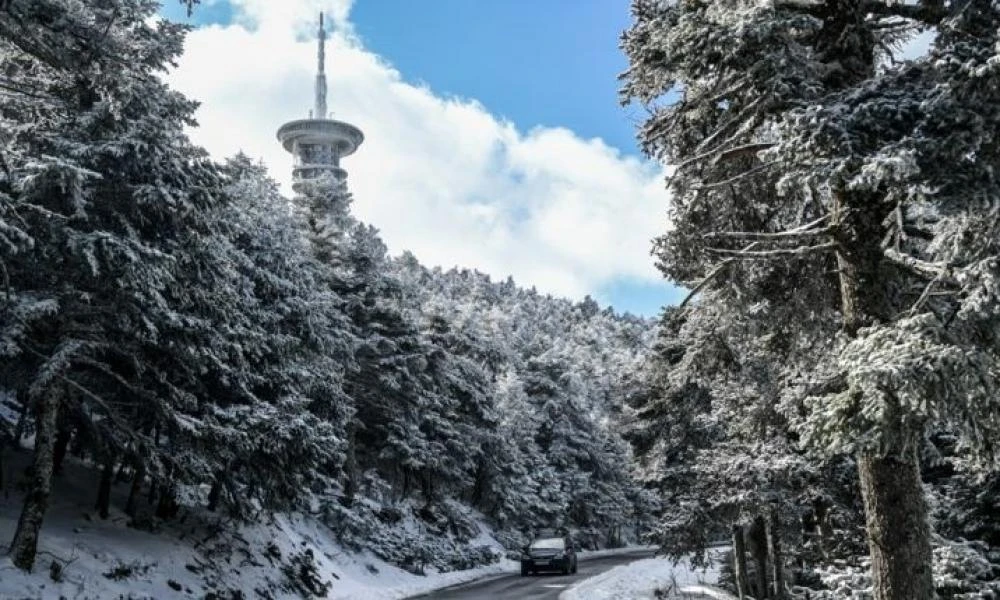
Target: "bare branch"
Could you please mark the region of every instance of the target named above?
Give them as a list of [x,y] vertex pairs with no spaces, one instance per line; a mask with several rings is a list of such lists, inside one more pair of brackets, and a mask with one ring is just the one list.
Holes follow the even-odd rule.
[[[681,170],[693,164],[714,156],[722,152],[730,145],[737,142],[739,138],[746,135],[759,125],[761,121],[759,105],[764,98],[763,96],[750,103],[724,124],[720,126],[709,136],[699,144],[696,150],[699,154],[680,162],[675,169]],[[732,126],[741,123],[740,127],[730,136],[710,149],[701,151]]]
[[895,244],[895,251],[901,251],[901,243],[906,240],[906,235],[903,220],[902,206],[898,203],[894,211],[896,219],[897,234]]
[[746,260],[767,259],[791,256],[803,256],[814,253],[826,252],[837,247],[837,242],[826,242],[826,243],[810,246],[800,246],[793,248],[784,248],[768,250],[737,250],[718,248],[707,248],[706,250],[710,252],[734,257],[735,259]]
[[708,190],[727,186],[769,169],[779,164],[777,160],[771,162],[765,163],[748,170],[722,181],[704,184],[694,187],[693,190],[698,191]]
[[732,136],[725,141],[714,147],[717,149],[723,147],[756,125],[759,120],[757,115],[761,112],[757,109],[766,97],[762,95],[749,103],[744,107],[735,115],[729,118],[724,124],[717,127],[715,131],[699,143],[695,151],[702,151],[713,143],[734,125],[743,122],[743,126]]
[[717,164],[724,161],[748,155],[754,155],[758,152],[774,147],[775,143],[755,143],[748,144],[727,150],[720,153],[713,159],[713,164]]
[[125,423],[119,418],[114,410],[105,399],[90,390],[75,380],[64,374],[60,374],[59,378],[96,404],[104,409],[105,415],[108,418],[131,439],[141,438],[132,427]]
[[941,273],[929,282],[920,296],[907,313],[908,318],[915,315],[931,295],[932,290],[942,279],[944,272]]
[[942,283],[946,283],[957,285],[957,283],[951,275],[952,271],[952,266],[947,263],[925,261],[891,248],[884,248],[883,255],[887,260],[896,265],[903,268],[916,276],[932,281],[939,278]]
[[[725,268],[736,260],[735,258],[728,258],[721,262],[692,289],[679,305],[679,308],[683,308],[692,298],[702,290],[713,280],[724,271]],[[757,242],[753,242],[743,248],[743,251],[749,251],[760,244]]]
[[736,231],[720,232],[711,232],[701,236],[706,239],[716,239],[720,238],[727,239],[746,239],[764,241],[775,241],[799,239],[827,235],[831,234],[834,228],[833,226],[827,226],[819,229],[799,230],[790,230],[770,233],[760,232],[740,232]]
[[[760,245],[761,241],[755,241],[740,250],[728,250],[709,248],[710,252],[729,253],[734,255],[722,261],[691,290],[679,305],[679,309],[685,307],[693,297],[703,290],[706,286],[723,272],[725,268],[737,260],[759,258],[767,258],[784,255],[798,254],[802,255],[812,252],[828,250],[836,246],[834,242],[810,247],[802,247],[791,249],[764,251],[755,251],[754,248]],[[828,217],[824,217],[806,226],[820,223]]]
[[817,226],[830,219],[832,213],[825,213],[825,214],[817,218],[812,221],[789,230],[791,232],[797,232],[809,230]]
[[[754,248],[760,246],[762,242],[772,238],[764,238],[751,243],[738,251],[728,251],[738,253],[743,256],[734,256],[726,259],[720,263],[692,289],[678,307],[683,308],[690,300],[725,270],[726,267],[734,262],[743,258],[752,258],[746,254],[755,254],[753,258],[761,257],[754,252]],[[775,234],[762,234],[748,233],[744,235],[753,236],[757,235],[764,236],[782,236],[776,239],[793,239],[801,235],[807,236],[818,235],[829,232],[832,226],[828,226],[818,230],[811,229],[822,224],[830,218],[830,214],[828,213],[819,218],[793,229]],[[733,234],[741,235],[745,232],[721,232],[714,234],[707,234],[706,238],[715,235],[723,237]]]
[[734,262],[734,259],[728,259],[721,262],[688,293],[679,305],[679,308],[684,308],[693,297],[701,291],[725,269],[730,263]]

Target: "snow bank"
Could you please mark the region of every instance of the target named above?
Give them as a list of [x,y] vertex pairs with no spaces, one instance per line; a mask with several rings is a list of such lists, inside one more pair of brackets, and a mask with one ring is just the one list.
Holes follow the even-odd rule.
[[[0,598],[7,600],[64,598],[77,600],[115,598],[141,599],[182,597],[227,598],[240,591],[244,597],[301,598],[327,598],[333,600],[396,600],[484,578],[519,572],[518,562],[504,559],[478,568],[439,572],[429,566],[421,576],[398,567],[368,551],[359,552],[348,550],[318,518],[299,514],[258,515],[255,523],[239,524],[194,506],[184,506],[178,518],[168,522],[150,522],[142,529],[128,526],[130,519],[120,511],[128,485],[114,485],[110,518],[103,520],[94,515],[93,468],[68,457],[64,473],[53,480],[56,490],[42,529],[34,573],[22,573],[6,556],[0,556]],[[5,546],[13,536],[21,506],[21,491],[12,488],[0,494],[0,544]],[[472,527],[477,530],[468,544],[489,549],[495,555],[502,555],[503,548],[482,518],[473,518]],[[26,466],[27,452],[8,456],[12,475]],[[634,551],[638,548],[581,552],[581,559]],[[414,526],[406,517],[398,523],[397,537]]]
[[707,592],[712,588],[698,587],[703,584],[717,582],[718,572],[715,568],[695,569],[684,563],[675,563],[671,560],[660,558],[649,558],[616,567],[597,576],[581,581],[565,591],[559,596],[560,600],[651,600],[662,597],[658,593],[673,593],[672,597],[685,598],[684,594],[690,594],[692,598],[729,598],[726,596],[712,596]]
[[[183,594],[203,597],[212,592],[227,598],[237,589],[247,597],[256,597],[258,591],[266,591],[276,598],[326,597],[332,600],[382,600],[399,599],[494,575],[514,573],[519,565],[510,559],[479,568],[445,573],[428,572],[425,576],[414,575],[367,553],[353,553],[343,549],[321,523],[301,515],[279,515],[269,524],[238,527],[201,544],[214,533],[203,528],[190,537],[177,530],[149,533],[124,527],[124,519],[91,520],[57,509],[47,517],[41,540],[41,552],[32,575],[15,568],[7,557],[0,558],[0,598],[41,599],[64,597],[71,599],[132,598],[168,598]],[[17,515],[10,502],[4,502],[0,514],[0,536],[6,541],[12,532]],[[59,564],[58,581],[53,580],[50,565]],[[307,579],[300,576],[303,567],[311,574]]]
[[[174,521],[155,524],[149,531],[127,526],[129,518],[117,508],[124,505],[125,486],[115,485],[110,518],[104,521],[94,514],[93,476],[89,467],[67,458],[65,472],[54,481],[57,488],[41,532],[39,550],[33,574],[20,571],[6,556],[0,556],[0,598],[7,600],[64,598],[77,600],[115,598],[135,599],[185,597],[232,597],[237,590],[245,597],[269,597],[280,599],[325,597],[334,600],[387,600],[403,598],[494,575],[517,572],[518,564],[508,559],[474,569],[441,573],[428,568],[424,577],[405,571],[367,552],[353,552],[344,548],[325,525],[308,515],[260,515],[257,523],[240,525],[198,508],[186,507]],[[0,493],[0,542],[4,547],[13,536],[21,506],[21,493]],[[480,531],[474,542],[500,551],[501,547],[487,526],[477,522]],[[12,474],[24,467],[24,456],[15,456]]]
[[631,546],[620,548],[596,550],[582,550],[577,553],[579,559],[582,560],[607,556],[614,556],[636,552],[650,552],[655,551],[658,547],[654,545],[643,545],[641,546]]
[[682,594],[693,594],[699,597],[703,596],[715,600],[738,600],[737,597],[718,588],[704,585],[695,585],[691,586],[685,586],[680,589]]

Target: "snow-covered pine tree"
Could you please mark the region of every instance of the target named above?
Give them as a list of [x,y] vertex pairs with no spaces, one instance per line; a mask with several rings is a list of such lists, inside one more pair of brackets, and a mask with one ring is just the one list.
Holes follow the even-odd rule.
[[[183,27],[150,20],[156,5],[141,1],[17,0],[5,3],[0,14],[0,57],[5,75],[3,98],[5,220],[10,217],[33,239],[30,249],[12,256],[7,265],[7,276],[20,301],[11,316],[15,333],[4,370],[18,372],[14,386],[35,415],[35,455],[31,483],[11,549],[16,565],[30,570],[48,498],[55,455],[57,418],[60,411],[86,417],[106,446],[143,435],[126,415],[139,404],[152,401],[146,412],[155,412],[157,403],[133,383],[141,369],[131,351],[157,336],[157,321],[169,312],[164,295],[176,272],[173,252],[185,230],[203,228],[202,212],[213,203],[219,179],[202,152],[188,143],[182,129],[189,121],[195,105],[167,88],[157,76],[181,50]],[[37,318],[24,299],[43,302],[46,318]]]
[[342,298],[342,309],[350,322],[353,339],[351,367],[345,377],[345,391],[353,401],[354,415],[348,427],[348,455],[345,467],[343,501],[350,505],[357,490],[360,474],[367,469],[375,469],[388,481],[398,484],[404,497],[417,490],[424,469],[438,460],[438,454],[421,428],[422,415],[431,396],[426,375],[426,343],[413,319],[402,310],[399,283],[390,273],[385,246],[374,228],[357,221],[350,212],[351,197],[344,184],[331,176],[304,183],[296,202],[306,216],[307,234],[317,259],[331,269],[327,285]]
[[[941,421],[961,431],[980,448],[989,449],[996,441],[997,203],[995,128],[1000,101],[994,75],[997,10],[991,2],[921,2],[914,4],[853,0],[822,3],[733,1],[668,3],[638,0],[634,4],[635,23],[622,40],[630,61],[622,97],[650,104],[653,110],[641,133],[647,152],[677,168],[670,181],[672,230],[656,243],[660,266],[666,275],[700,290],[719,290],[754,313],[763,325],[794,326],[794,335],[827,348],[812,361],[789,364],[783,382],[789,415],[805,414],[798,424],[804,439],[829,452],[856,452],[866,512],[876,599],[931,599],[930,534],[916,456],[926,425]],[[928,56],[914,60],[894,61],[898,44],[923,27],[940,31]],[[831,320],[843,333],[829,337]]]
[[[392,260],[392,269],[401,285],[404,307],[418,316],[422,332],[464,369],[483,370],[491,383],[481,411],[466,416],[474,422],[494,423],[478,432],[470,453],[480,457],[475,465],[471,495],[473,504],[503,524],[503,528],[530,531],[553,526],[556,522],[585,527],[593,537],[588,545],[603,544],[620,536],[626,519],[644,522],[650,504],[639,500],[641,494],[624,465],[630,464],[616,425],[623,397],[631,391],[628,374],[640,364],[651,329],[648,321],[601,310],[593,300],[575,303],[519,289],[512,281],[494,282],[481,273],[465,270],[424,269],[411,255]],[[552,357],[565,375],[546,388],[555,396],[550,403],[547,393],[526,394],[525,383],[537,379],[533,365]],[[560,452],[544,453],[538,442],[551,428],[545,408],[557,417]],[[562,452],[565,438],[585,440],[580,452]],[[638,499],[629,506],[628,498]]]
[[[790,335],[753,335],[745,328],[759,325],[754,319],[745,319],[710,290],[697,303],[664,311],[658,343],[654,346],[646,373],[646,390],[630,399],[636,409],[629,417],[628,439],[634,444],[643,483],[659,491],[666,510],[656,528],[656,539],[666,552],[679,558],[690,553],[700,559],[710,543],[729,536],[733,526],[755,531],[754,523],[775,516],[770,535],[788,544],[789,551],[801,559],[849,558],[862,549],[862,519],[856,507],[859,501],[853,462],[840,455],[816,462],[795,444],[797,436],[777,407],[781,369],[794,356],[807,356],[810,349],[797,346]],[[784,567],[763,544],[753,546],[758,562]],[[859,544],[842,543],[853,536]]]
[[[339,296],[327,287],[328,266],[316,261],[302,233],[302,224],[263,167],[240,154],[223,165],[228,203],[216,216],[230,247],[226,253],[217,253],[241,278],[231,282],[222,277],[190,282],[191,288],[209,290],[221,287],[216,296],[206,294],[216,308],[210,325],[232,339],[223,358],[227,369],[212,370],[216,384],[211,397],[217,408],[197,434],[207,440],[210,432],[239,432],[236,440],[221,439],[209,452],[223,468],[215,475],[216,485],[236,483],[263,505],[282,508],[328,485],[327,479],[342,466],[345,452],[345,427],[352,414],[351,402],[343,390],[343,374],[351,360],[351,330]],[[216,365],[218,356],[199,359],[202,364]],[[227,345],[213,344],[216,354]],[[195,270],[209,277],[209,268]]]
[[496,444],[497,418],[491,395],[490,375],[479,360],[486,352],[482,347],[482,341],[472,337],[460,329],[460,323],[450,323],[451,315],[443,303],[432,301],[425,304],[423,318],[418,320],[427,345],[427,375],[430,380],[427,387],[432,402],[424,413],[421,427],[431,443],[439,449],[438,462],[435,469],[430,470],[423,476],[437,483],[432,487],[445,489],[458,498],[472,493],[479,467],[486,458],[485,453]]

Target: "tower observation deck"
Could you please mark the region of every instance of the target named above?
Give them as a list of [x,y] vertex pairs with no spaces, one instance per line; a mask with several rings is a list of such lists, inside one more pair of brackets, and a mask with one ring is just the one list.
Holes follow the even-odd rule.
[[360,129],[348,123],[328,118],[326,101],[327,87],[325,72],[325,48],[326,34],[323,22],[323,14],[320,13],[318,40],[318,68],[316,77],[314,107],[308,118],[287,122],[278,129],[277,137],[285,149],[293,155],[293,189],[298,191],[304,181],[317,178],[326,173],[330,173],[339,181],[345,181],[347,173],[340,165],[340,159],[355,152],[365,138]]

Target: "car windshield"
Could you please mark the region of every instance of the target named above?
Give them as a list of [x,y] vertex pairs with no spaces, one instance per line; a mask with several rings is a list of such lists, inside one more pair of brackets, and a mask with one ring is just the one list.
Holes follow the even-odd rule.
[[536,540],[529,546],[533,549],[564,549],[564,540],[561,538],[545,538],[543,539]]

